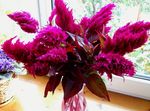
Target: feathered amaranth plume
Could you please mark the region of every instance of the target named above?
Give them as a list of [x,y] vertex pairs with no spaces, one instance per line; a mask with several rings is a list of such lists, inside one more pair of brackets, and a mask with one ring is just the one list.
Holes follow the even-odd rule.
[[122,55],[126,54],[127,53],[131,52],[135,49],[140,47],[147,41],[148,37],[147,30],[150,29],[150,23],[148,22],[145,23],[140,21],[141,22],[137,22],[133,24],[128,24],[118,29],[115,33],[112,40],[110,39],[106,39],[104,47],[102,50],[102,52],[106,53],[113,52],[111,53],[116,53]]
[[50,50],[54,48],[55,47],[60,48],[58,47],[62,47],[63,48],[66,44],[67,35],[59,28],[50,26],[46,26],[48,27],[45,27],[39,31],[32,43],[34,47],[32,49],[34,53],[37,57],[42,55],[46,53]]
[[125,74],[131,76],[133,76],[135,73],[134,66],[132,62],[126,59],[120,55],[119,54],[115,54],[111,53],[105,54],[102,53],[95,57],[96,62],[95,63],[93,66],[94,69],[99,71],[99,72],[102,76],[105,71],[110,79],[112,78],[112,74],[114,74],[118,76],[124,76]]
[[98,12],[90,19],[89,25],[87,33],[88,35],[87,36],[88,38],[93,35],[97,35],[97,32],[103,32],[104,30],[104,33],[108,33],[110,28],[106,27],[106,23],[107,24],[110,19],[111,21],[112,9],[116,6],[113,4],[109,4],[104,7]]
[[48,74],[50,66],[48,62],[47,62],[38,61],[33,63],[31,62],[30,64],[30,62],[26,64],[25,65],[26,70],[27,69],[30,74],[37,75],[44,75]]
[[67,57],[67,53],[66,48],[54,48],[50,50],[45,54],[39,57],[38,56],[38,60],[45,61],[47,61],[51,63],[51,62],[54,63],[66,62],[68,58]]
[[3,47],[2,47],[6,54],[12,58],[20,62],[26,63],[26,62],[31,60],[35,57],[32,58],[32,56],[30,52],[30,49],[31,48],[27,47],[27,43],[26,46],[22,41],[21,43],[19,39],[14,43],[11,42],[13,41],[15,37],[13,38],[12,38],[4,42]]
[[84,31],[85,33],[88,28],[90,23],[90,18],[86,17],[83,17],[81,20],[80,24]]
[[56,15],[56,20],[55,20],[57,25],[63,29],[64,30],[74,34],[80,34],[80,26],[76,24],[75,23],[72,13],[72,10],[68,11],[70,10],[68,9],[63,1],[64,0],[55,0]]
[[8,14],[8,18],[9,16],[10,18],[18,23],[23,31],[30,33],[36,33],[38,30],[38,21],[31,17],[29,13],[24,11],[25,12],[17,12],[10,14]]

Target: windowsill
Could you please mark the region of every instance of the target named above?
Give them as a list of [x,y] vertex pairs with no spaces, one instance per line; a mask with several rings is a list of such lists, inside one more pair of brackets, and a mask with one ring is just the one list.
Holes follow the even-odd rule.
[[[32,76],[28,75],[26,76],[19,76],[18,79],[15,80],[15,84],[14,87],[16,88],[15,95],[14,99],[8,104],[2,107],[0,107],[0,111],[55,111],[60,111],[61,103],[63,94],[62,93],[62,89],[60,84],[59,86],[55,92],[55,93],[52,97],[52,95],[50,92],[47,98],[44,98],[43,96],[45,85],[48,79],[48,77],[37,77],[35,80]],[[111,102],[107,102],[97,97],[92,94],[85,88],[85,93],[87,101],[87,107],[90,109],[87,111],[100,111],[98,110],[105,111],[149,111],[150,109],[150,101],[133,97],[125,95],[112,92],[109,92],[110,98],[111,98]]]
[[141,98],[148,100],[150,100],[150,81],[136,78],[130,77],[126,77],[124,78],[116,76],[113,76],[113,80],[109,82],[107,80],[106,83],[108,90],[124,94],[129,95],[136,97]]

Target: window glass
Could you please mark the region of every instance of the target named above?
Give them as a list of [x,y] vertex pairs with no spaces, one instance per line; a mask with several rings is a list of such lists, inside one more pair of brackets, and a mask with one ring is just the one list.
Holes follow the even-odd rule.
[[18,25],[12,20],[7,16],[7,14],[17,11],[26,11],[31,13],[31,16],[37,19],[39,18],[38,11],[38,9],[37,0],[32,0],[32,3],[31,0],[0,0],[0,19],[1,17],[0,22],[0,43],[1,43],[7,39],[15,36],[18,35],[20,39],[21,38],[27,40],[28,40],[34,36],[31,34],[27,34],[20,29],[19,25]]
[[[99,9],[107,4],[112,2],[116,4],[116,8],[113,11],[113,15],[112,19],[109,23],[108,25],[113,27],[112,28],[110,34],[112,36],[115,30],[120,27],[130,22],[132,23],[141,20],[146,21],[150,21],[150,0],[64,0],[68,6],[69,7],[73,9],[73,14],[78,23],[83,16],[87,16],[89,17],[97,12]],[[144,79],[149,79],[150,81],[150,41],[148,41],[144,46],[131,53],[127,55],[126,56],[134,62],[136,67],[136,72],[137,72],[135,76],[136,77]]]
[[40,19],[41,25],[42,27],[48,24],[48,19],[51,13],[52,8],[53,6],[52,2],[54,1],[52,0],[37,0],[39,1],[39,5]]

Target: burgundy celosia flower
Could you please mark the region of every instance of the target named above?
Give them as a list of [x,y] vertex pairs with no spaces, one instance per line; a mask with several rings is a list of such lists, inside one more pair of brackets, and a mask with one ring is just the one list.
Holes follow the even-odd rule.
[[84,31],[86,31],[88,28],[90,22],[90,18],[86,17],[83,17],[80,23],[80,24]]
[[27,12],[16,12],[8,15],[10,18],[18,23],[23,31],[30,33],[34,33],[37,32],[38,28],[38,24],[37,20],[36,20],[30,16],[31,15]]
[[25,68],[27,69],[30,74],[37,75],[47,75],[49,71],[50,67],[49,63],[45,62],[41,62],[37,61],[38,62],[25,64]]
[[40,30],[42,31],[39,31],[35,39],[33,40],[36,41],[37,39],[37,42],[41,42],[46,44],[44,45],[48,45],[49,44],[54,47],[54,46],[58,47],[57,46],[59,47],[62,43],[65,43],[66,38],[67,40],[67,34],[66,36],[65,32],[63,32],[60,28],[48,26],[42,29]]
[[104,33],[108,33],[110,28],[105,26],[107,25],[105,24],[107,24],[110,19],[111,21],[111,17],[112,11],[111,10],[116,6],[113,4],[109,4],[104,7],[98,12],[90,19],[89,25],[87,33],[88,35],[87,36],[88,38],[93,35],[97,35],[97,32],[102,32],[104,29]]
[[100,74],[103,74],[105,71],[110,79],[111,79],[112,76],[110,75],[114,74],[118,76],[122,76],[126,75],[133,76],[135,73],[134,66],[132,62],[126,59],[120,55],[118,54],[114,54],[111,53],[107,54],[99,54],[99,55],[95,57],[96,62],[95,63],[93,66],[94,69],[99,71]]
[[12,40],[14,40],[14,38],[11,38],[11,39],[4,42],[3,47],[2,47],[6,54],[12,58],[20,62],[26,63],[27,62],[33,59],[35,57],[32,57],[32,55],[30,51],[30,49],[31,48],[27,47],[28,44],[25,45],[22,41],[21,43],[18,39],[15,43],[12,43]]
[[36,37],[33,41],[33,43],[32,43],[34,47],[33,46],[33,50],[35,54],[35,55],[40,56],[38,55],[44,54],[49,50],[55,47],[65,47],[66,43],[67,35],[60,29],[56,27],[54,27],[48,26],[44,28],[39,31]]
[[103,49],[101,50],[105,53],[109,53],[110,52],[119,54],[124,55],[126,53],[132,52],[135,49],[140,47],[141,46],[147,41],[148,37],[147,30],[150,29],[150,24],[149,22],[143,23],[145,22],[138,22],[134,24],[128,24],[118,29],[115,33],[112,40],[108,38],[108,39],[106,38],[105,44]]
[[56,20],[55,20],[57,25],[63,29],[64,30],[74,34],[80,34],[80,26],[76,24],[75,23],[72,13],[72,11],[68,9],[63,1],[64,0],[55,0],[56,15]]
[[65,48],[54,48],[52,49],[45,54],[39,57],[38,60],[45,61],[49,61],[51,64],[51,62],[55,63],[66,62],[67,60],[67,52]]

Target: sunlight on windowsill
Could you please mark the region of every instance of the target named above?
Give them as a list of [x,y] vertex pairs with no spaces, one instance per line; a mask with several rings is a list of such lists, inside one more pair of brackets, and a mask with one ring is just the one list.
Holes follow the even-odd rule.
[[[61,103],[63,95],[64,94],[57,90],[56,91],[54,95],[53,95],[49,93],[48,97],[46,98],[43,97],[42,92],[39,85],[31,82],[28,82],[24,80],[19,79],[15,79],[13,83],[13,86],[15,90],[15,95],[14,102],[15,100],[19,101],[20,107],[22,109],[21,111],[54,111],[55,108],[55,111],[60,111],[61,109]],[[101,102],[103,103],[99,103],[90,98],[86,98],[87,100],[87,111],[113,111],[129,111],[122,108],[118,108],[118,106],[114,106]]]

